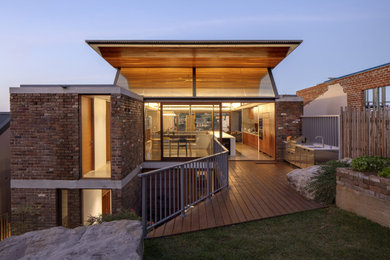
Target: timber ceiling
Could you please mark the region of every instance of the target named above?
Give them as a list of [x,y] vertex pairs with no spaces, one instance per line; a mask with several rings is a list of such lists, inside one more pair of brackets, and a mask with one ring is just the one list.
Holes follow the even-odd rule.
[[102,45],[99,49],[103,58],[115,68],[135,68],[139,67],[146,68],[186,68],[191,67],[204,68],[217,68],[221,67],[240,68],[248,67],[253,68],[273,68],[286,57],[289,47],[206,47],[199,48],[179,47],[103,47]]

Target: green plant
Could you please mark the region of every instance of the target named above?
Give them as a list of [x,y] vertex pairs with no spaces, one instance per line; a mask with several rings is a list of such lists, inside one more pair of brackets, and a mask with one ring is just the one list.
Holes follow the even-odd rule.
[[125,219],[132,220],[140,220],[140,218],[136,213],[134,209],[126,210],[122,209],[122,210],[115,214],[105,214],[97,216],[89,216],[88,220],[87,221],[89,225],[98,224],[100,224],[104,222],[108,222],[112,221]]
[[386,167],[390,166],[390,162],[389,159],[384,158],[377,156],[363,156],[355,158],[354,158],[351,163],[352,168],[357,171],[364,172],[378,172],[382,170]]
[[384,169],[379,172],[378,171],[378,176],[389,178],[390,178],[390,167],[385,167]]
[[308,186],[308,191],[314,193],[315,200],[326,204],[330,204],[334,203],[335,199],[336,189],[336,169],[343,167],[349,167],[349,163],[342,161],[329,161],[324,164],[320,166],[319,172],[317,176],[313,177],[311,182]]

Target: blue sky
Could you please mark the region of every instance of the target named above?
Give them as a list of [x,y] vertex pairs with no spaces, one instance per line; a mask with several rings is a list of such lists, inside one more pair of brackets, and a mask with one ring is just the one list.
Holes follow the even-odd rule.
[[329,77],[334,77],[390,62],[390,1],[259,1],[168,1],[69,1],[15,1],[1,0],[0,5],[0,111],[9,111],[9,88],[23,84],[54,83],[112,83],[115,75],[114,69],[92,50],[84,41],[90,39],[220,39],[300,39],[304,41],[290,56],[274,69],[274,77],[280,93],[293,94],[297,90],[312,86],[325,80]]

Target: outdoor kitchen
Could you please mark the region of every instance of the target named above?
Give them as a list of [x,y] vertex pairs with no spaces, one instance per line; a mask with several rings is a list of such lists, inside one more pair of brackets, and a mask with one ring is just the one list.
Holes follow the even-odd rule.
[[337,160],[339,157],[339,147],[325,144],[323,136],[318,136],[314,138],[320,142],[307,142],[307,139],[303,136],[295,138],[289,136],[286,141],[283,141],[284,145],[283,155],[283,159],[291,164],[301,168],[304,168],[321,163],[332,160]]

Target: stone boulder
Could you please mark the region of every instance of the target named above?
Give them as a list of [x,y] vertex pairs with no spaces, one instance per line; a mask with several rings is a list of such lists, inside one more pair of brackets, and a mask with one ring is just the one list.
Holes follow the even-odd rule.
[[315,199],[314,198],[314,194],[310,192],[308,192],[307,188],[313,177],[319,174],[320,165],[315,165],[306,168],[300,169],[296,169],[288,173],[286,177],[290,185],[296,190],[303,196],[311,200]]
[[140,221],[130,220],[120,220],[118,221],[106,222],[97,225],[80,227],[73,229],[69,229],[61,227],[56,227],[44,230],[30,232],[17,236],[13,236],[0,242],[0,259],[84,259],[142,259],[143,253],[143,244],[142,227]]

